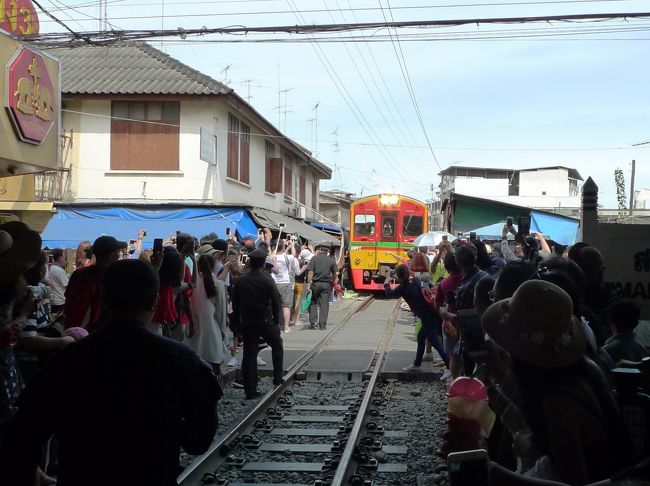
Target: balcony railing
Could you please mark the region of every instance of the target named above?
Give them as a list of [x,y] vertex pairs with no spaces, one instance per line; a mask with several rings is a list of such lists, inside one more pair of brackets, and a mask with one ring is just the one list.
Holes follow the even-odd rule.
[[35,174],[34,192],[35,200],[44,201],[61,201],[66,200],[70,187],[70,168],[58,168],[60,169]]

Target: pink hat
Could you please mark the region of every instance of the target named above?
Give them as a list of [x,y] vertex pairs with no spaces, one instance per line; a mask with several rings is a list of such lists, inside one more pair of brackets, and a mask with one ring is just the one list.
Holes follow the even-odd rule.
[[459,377],[452,382],[447,393],[450,398],[459,397],[467,398],[473,400],[487,400],[488,398],[487,389],[483,383],[478,379],[467,377]]
[[85,337],[88,336],[88,331],[85,329],[81,327],[73,327],[66,329],[64,332],[66,336],[68,336],[73,337],[76,341]]

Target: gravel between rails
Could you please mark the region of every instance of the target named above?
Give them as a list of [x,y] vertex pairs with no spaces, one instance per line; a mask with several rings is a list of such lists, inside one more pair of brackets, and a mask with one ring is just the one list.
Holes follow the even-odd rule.
[[[240,422],[254,407],[259,402],[256,400],[246,400],[243,389],[233,388],[232,383],[228,383],[223,386],[223,391],[224,395],[218,403],[217,410],[219,420],[217,430],[215,435],[215,439],[219,437],[234,425]],[[258,383],[258,391],[264,394],[273,387],[271,377],[261,377]],[[186,467],[197,457],[181,451],[180,458],[180,464],[182,468]]]
[[385,431],[408,431],[408,436],[403,438],[379,436],[375,437],[385,445],[406,445],[409,452],[405,455],[369,453],[379,461],[393,463],[406,461],[407,473],[379,473],[375,471],[366,471],[362,473],[365,479],[372,479],[376,485],[401,485],[448,486],[446,463],[445,460],[437,456],[436,452],[441,445],[441,434],[446,431],[447,409],[446,388],[441,382],[415,382],[389,381],[377,389],[385,399],[384,404],[375,408],[381,412],[382,416],[373,418],[377,425],[383,426]]

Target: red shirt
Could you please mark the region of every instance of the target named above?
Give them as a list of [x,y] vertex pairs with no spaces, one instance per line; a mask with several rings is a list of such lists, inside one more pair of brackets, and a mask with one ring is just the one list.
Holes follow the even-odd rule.
[[102,282],[103,274],[105,269],[92,265],[77,270],[72,274],[65,292],[64,323],[65,328],[76,327],[83,327],[90,331],[94,328],[101,316],[102,310]]
[[434,295],[436,307],[438,310],[445,305],[447,295],[451,292],[456,290],[459,286],[463,278],[463,275],[461,271],[457,271],[451,273],[445,278],[435,288],[435,293]]
[[154,314],[152,321],[156,323],[162,323],[166,322],[169,323],[176,322],[177,318],[177,313],[175,305],[175,300],[172,288],[169,284],[161,282],[159,290],[159,298],[158,305]]

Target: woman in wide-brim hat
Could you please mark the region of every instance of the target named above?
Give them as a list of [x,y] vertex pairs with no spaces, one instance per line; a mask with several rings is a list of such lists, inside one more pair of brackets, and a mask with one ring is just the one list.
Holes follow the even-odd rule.
[[540,280],[530,280],[522,284],[510,298],[492,304],[483,316],[483,325],[490,339],[509,354],[521,399],[519,406],[530,428],[532,444],[537,451],[536,464],[525,474],[535,477],[566,482],[570,484],[582,484],[607,478],[623,466],[633,456],[628,451],[625,431],[615,400],[609,391],[605,377],[595,363],[585,358],[586,338],[580,323],[572,314],[572,301],[568,294],[555,284]]

